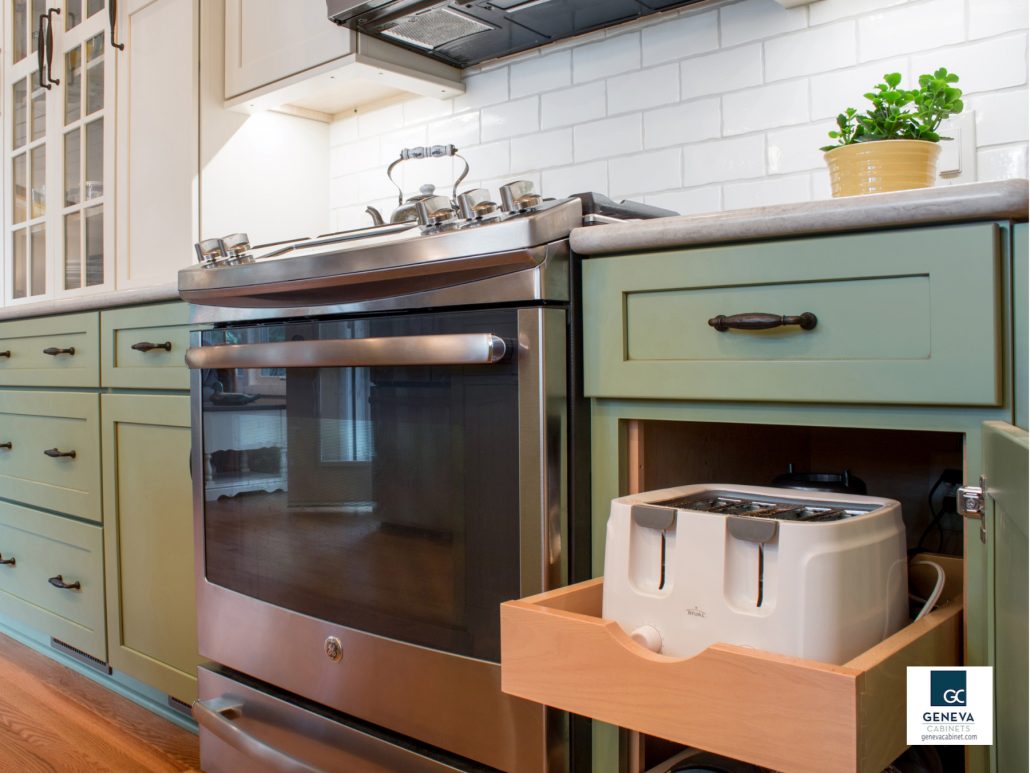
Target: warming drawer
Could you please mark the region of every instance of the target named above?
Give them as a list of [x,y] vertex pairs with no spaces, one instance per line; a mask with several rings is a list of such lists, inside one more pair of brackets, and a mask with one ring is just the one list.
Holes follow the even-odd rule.
[[[691,249],[584,261],[585,392],[592,397],[904,404],[1000,405],[1002,399],[1001,256],[997,227],[991,223]],[[757,322],[772,325],[781,316],[787,324],[765,329],[746,329],[755,313],[764,314]]]

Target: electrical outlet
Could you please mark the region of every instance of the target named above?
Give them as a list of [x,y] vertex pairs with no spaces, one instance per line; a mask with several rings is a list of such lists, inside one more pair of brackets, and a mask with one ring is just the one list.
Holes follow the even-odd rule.
[[975,111],[968,110],[943,122],[939,130],[940,136],[951,137],[952,141],[941,141],[941,153],[938,163],[938,173],[943,185],[971,182],[976,181]]

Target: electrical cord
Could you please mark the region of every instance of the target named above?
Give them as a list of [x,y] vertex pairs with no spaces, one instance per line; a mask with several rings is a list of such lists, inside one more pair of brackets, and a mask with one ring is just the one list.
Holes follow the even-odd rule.
[[909,552],[913,554],[926,550],[924,544],[933,530],[938,530],[937,552],[942,552],[945,538],[945,531],[941,523],[946,512],[943,507],[939,512],[934,506],[934,496],[939,488],[946,483],[952,486],[961,485],[962,475],[960,471],[948,468],[943,471],[929,491],[927,502],[931,516],[931,520],[922,533],[917,543],[917,547]]
[[930,594],[921,610],[915,617],[915,621],[917,621],[933,610],[939,599],[944,587],[946,575],[944,569],[937,563],[927,560],[911,562],[910,566],[926,565],[934,568],[937,573],[937,580],[933,590]]

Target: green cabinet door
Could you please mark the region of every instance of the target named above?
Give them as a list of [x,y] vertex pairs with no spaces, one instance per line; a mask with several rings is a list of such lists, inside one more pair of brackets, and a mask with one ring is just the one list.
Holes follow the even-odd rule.
[[196,698],[197,645],[195,595],[192,490],[188,465],[191,444],[188,396],[104,394],[101,401],[103,454],[104,536],[110,664],[115,668],[188,704]]
[[984,470],[988,530],[993,533],[994,549],[993,584],[994,591],[993,608],[995,691],[995,740],[992,770],[1002,773],[1028,770],[1027,726],[1028,722],[1028,580],[1028,478],[1028,435],[1026,431],[1001,422],[986,422],[984,426]]

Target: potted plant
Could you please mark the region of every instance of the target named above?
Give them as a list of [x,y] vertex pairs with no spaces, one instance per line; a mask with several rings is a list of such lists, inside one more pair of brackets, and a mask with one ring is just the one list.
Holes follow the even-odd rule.
[[872,104],[872,108],[862,114],[852,107],[837,116],[837,129],[828,133],[837,143],[822,148],[830,173],[833,197],[926,187],[934,185],[940,147],[937,143],[944,138],[937,133],[942,121],[963,111],[962,91],[954,85],[960,78],[941,67],[936,72],[919,76],[919,89],[910,90],[900,89],[900,73],[888,73],[874,91],[864,95]]

